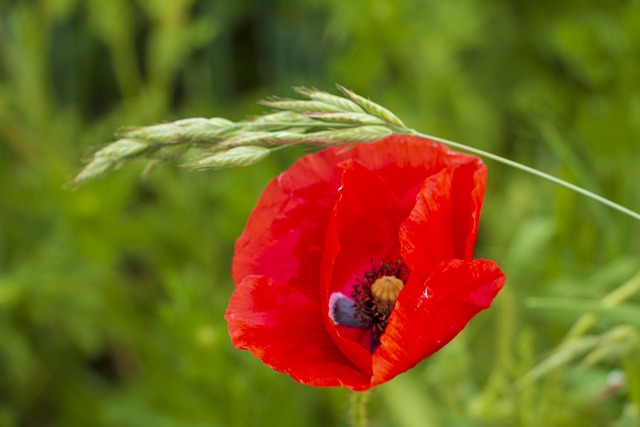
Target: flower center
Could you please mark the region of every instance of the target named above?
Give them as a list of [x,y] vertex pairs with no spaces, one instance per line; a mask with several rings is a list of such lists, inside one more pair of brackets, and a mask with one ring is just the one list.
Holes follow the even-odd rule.
[[386,328],[389,317],[395,306],[396,301],[409,276],[409,270],[401,260],[387,263],[381,262],[376,266],[372,261],[372,268],[359,279],[357,279],[349,298],[341,293],[334,293],[330,300],[330,315],[336,325],[358,328],[371,331],[369,343],[369,350],[373,353],[380,343],[380,338]]
[[375,281],[371,286],[371,293],[374,300],[377,312],[382,313],[389,314],[393,308],[396,300],[400,291],[404,287],[404,282],[400,279],[394,276],[383,276]]
[[364,274],[363,279],[357,279],[351,294],[354,300],[355,317],[361,319],[365,329],[370,327],[380,335],[385,331],[389,316],[395,305],[396,300],[408,277],[408,270],[402,261],[398,260],[394,263],[388,263],[380,262],[379,266],[372,265],[372,269]]

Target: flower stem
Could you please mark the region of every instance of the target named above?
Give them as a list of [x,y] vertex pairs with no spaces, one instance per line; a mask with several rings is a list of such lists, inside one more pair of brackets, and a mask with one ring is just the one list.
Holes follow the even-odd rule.
[[367,410],[366,406],[370,392],[366,391],[364,392],[353,392],[351,396],[350,403],[350,425],[353,427],[367,427],[368,425]]
[[610,200],[568,182],[546,173],[522,164],[485,151],[452,141],[440,138],[414,131],[414,135],[430,139],[442,143],[451,147],[463,150],[504,164],[509,166],[529,173],[550,181],[581,194],[640,221],[640,213],[633,211]]

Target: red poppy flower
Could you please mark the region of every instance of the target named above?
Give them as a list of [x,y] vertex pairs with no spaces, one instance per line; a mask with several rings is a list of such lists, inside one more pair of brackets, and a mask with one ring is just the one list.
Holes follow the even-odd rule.
[[451,151],[442,144],[416,137],[392,136],[376,143],[359,144],[352,149],[332,148],[305,156],[271,182],[262,195],[235,247],[233,276],[236,286],[225,315],[233,346],[248,350],[275,370],[286,373],[301,383],[317,386],[342,386],[355,390],[364,390],[389,380],[440,349],[458,334],[472,317],[489,306],[504,283],[505,277],[495,262],[472,258],[485,188],[487,168],[476,156]]

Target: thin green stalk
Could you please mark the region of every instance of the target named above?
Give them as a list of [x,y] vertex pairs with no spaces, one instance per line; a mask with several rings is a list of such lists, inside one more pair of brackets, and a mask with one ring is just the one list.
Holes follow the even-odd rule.
[[[603,307],[612,308],[620,304],[640,291],[640,272],[639,272],[626,282],[605,296],[601,301]],[[579,318],[567,334],[564,340],[565,342],[579,337],[585,334],[598,320],[597,316],[593,313],[586,313]]]
[[633,218],[640,221],[640,214],[603,197],[561,179],[525,165],[479,149],[471,147],[455,142],[414,131],[414,135],[430,139],[442,143],[451,147],[466,151],[504,164],[517,169],[527,172],[557,184],[583,195],[612,208]]
[[366,405],[369,397],[369,391],[363,392],[353,392],[351,396],[350,403],[350,425],[353,427],[368,427],[367,409]]
[[[199,159],[184,166],[198,170],[251,165],[264,158],[276,146],[288,146],[300,143],[319,146],[352,145],[356,143],[377,141],[394,133],[419,136],[440,142],[451,147],[479,155],[542,178],[583,195],[640,221],[640,214],[573,184],[548,174],[500,156],[456,142],[421,133],[406,127],[400,119],[387,109],[339,85],[342,97],[313,89],[295,88],[307,100],[272,98],[262,103],[277,111],[242,122],[234,122],[220,118],[205,119],[201,118],[184,119],[171,123],[126,129],[118,134],[118,140],[95,152],[85,167],[72,182],[72,186],[99,177],[136,160],[146,160],[152,164],[176,159],[192,148],[202,151]],[[175,145],[189,142],[184,151],[166,153],[163,144]]]

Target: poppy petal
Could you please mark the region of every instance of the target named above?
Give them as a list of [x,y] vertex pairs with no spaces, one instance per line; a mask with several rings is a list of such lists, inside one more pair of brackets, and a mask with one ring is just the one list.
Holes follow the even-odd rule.
[[[357,278],[361,278],[363,273],[371,269],[371,261],[387,261],[392,257],[399,257],[398,228],[409,212],[398,212],[396,196],[388,185],[375,174],[356,161],[349,160],[340,164],[341,176],[341,183],[338,200],[333,210],[327,231],[325,246],[323,270],[330,272],[330,282],[324,282],[329,292],[342,292],[348,295],[352,290]],[[328,270],[324,270],[325,265]]]
[[403,135],[394,135],[375,143],[359,144],[345,153],[385,180],[389,186],[396,194],[400,202],[400,206],[404,207],[407,203],[412,206],[415,201],[415,196],[427,177],[435,174],[448,167],[454,167],[470,163],[475,163],[480,160],[473,155],[453,151],[443,144],[425,138]]
[[355,335],[362,336],[361,331],[337,328],[330,316],[330,297],[337,292],[348,296],[352,291],[357,279],[371,268],[371,260],[384,261],[393,256],[398,257],[399,253],[397,230],[404,216],[397,211],[395,195],[385,182],[358,162],[350,160],[339,164],[342,175],[339,197],[332,214],[328,229],[322,268],[323,304],[326,314],[324,318],[327,329],[345,355],[365,372],[370,371],[372,354],[354,340]]
[[298,286],[301,291],[319,300],[319,275],[326,228],[331,210],[335,201],[340,178],[333,165],[331,156],[323,155],[311,155],[304,157],[270,183],[263,193],[256,207],[249,217],[246,228],[236,242],[232,268],[234,283],[240,283],[245,276],[254,274],[267,276],[278,282]]
[[426,179],[416,198],[415,205],[409,216],[401,225],[399,235],[402,257],[414,275],[425,277],[433,266],[445,259],[472,259],[474,245],[476,237],[486,180],[486,166],[479,161],[452,168],[447,168]]
[[452,186],[453,221],[455,225],[453,229],[455,250],[456,254],[460,254],[459,258],[468,261],[472,259],[479,226],[481,211],[486,188],[487,176],[487,167],[479,158],[474,161],[456,168],[453,179]]
[[289,285],[279,284],[264,276],[247,276],[235,289],[225,315],[233,345],[238,348],[248,350],[275,370],[288,374],[294,379],[304,384],[318,386],[343,386],[356,390],[361,390],[369,387],[370,377],[364,374],[343,355],[325,329],[321,316],[320,304]]
[[505,276],[495,262],[481,259],[469,262],[458,260],[444,261],[434,268],[431,276],[423,283],[410,280],[400,294],[385,331],[381,338],[381,344],[373,356],[373,385],[382,383],[409,369],[444,346],[457,335],[476,314],[490,306],[493,299],[504,284]]

